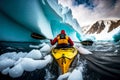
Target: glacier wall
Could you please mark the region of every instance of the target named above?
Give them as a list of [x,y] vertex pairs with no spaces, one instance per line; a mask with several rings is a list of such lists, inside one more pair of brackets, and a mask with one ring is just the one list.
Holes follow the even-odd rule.
[[114,35],[113,38],[115,42],[120,41],[120,31]]
[[[81,32],[80,27],[76,20],[72,18],[71,12],[70,10],[65,8],[58,4],[57,0],[22,0],[16,1],[18,0],[9,0],[11,1],[6,0],[2,0],[0,3],[0,41],[38,41],[36,40],[31,38],[31,33],[34,32],[38,33],[46,37],[47,38],[52,38],[56,36],[54,35],[57,35],[60,29],[65,29],[70,36],[75,38],[76,40],[80,40],[80,34]],[[64,13],[60,13],[61,9]],[[62,25],[62,27],[58,26],[61,25]],[[54,8],[52,7],[57,6]],[[58,24],[55,23],[57,22]]]
[[[3,15],[0,15],[0,17],[2,17],[0,21],[1,24],[0,24],[1,28],[0,26],[1,33],[1,36],[5,36],[4,37],[0,37],[0,40],[7,41],[5,40],[14,41],[32,41],[34,40],[30,38],[30,33],[35,32],[39,33],[45,36],[47,36],[48,33],[51,38],[52,36],[52,34],[50,30],[51,30],[49,24],[49,23],[41,8],[41,4],[38,4],[38,0],[18,0],[20,1],[12,0],[10,1],[6,0],[2,0],[0,3],[0,13]],[[41,26],[44,26],[44,28],[42,29],[41,30]],[[47,31],[44,29],[45,28],[47,28]],[[11,28],[11,30],[8,29]],[[13,24],[8,24],[11,23]],[[43,24],[40,24],[41,23]],[[14,33],[16,34],[13,34]],[[25,34],[27,35],[24,35]]]

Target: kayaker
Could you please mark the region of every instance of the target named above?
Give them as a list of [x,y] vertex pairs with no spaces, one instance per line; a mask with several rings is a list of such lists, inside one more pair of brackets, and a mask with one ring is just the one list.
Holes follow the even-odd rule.
[[74,45],[74,44],[70,37],[66,35],[65,31],[63,30],[61,30],[61,33],[56,36],[58,37],[56,37],[52,40],[50,40],[52,46],[53,45],[56,43],[57,43],[57,47],[59,48],[64,47],[70,47]]

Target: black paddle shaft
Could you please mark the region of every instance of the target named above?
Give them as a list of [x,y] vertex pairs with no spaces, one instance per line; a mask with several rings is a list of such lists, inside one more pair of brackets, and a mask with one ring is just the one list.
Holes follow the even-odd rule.
[[46,37],[37,33],[32,33],[31,36],[32,38],[37,39],[46,39]]

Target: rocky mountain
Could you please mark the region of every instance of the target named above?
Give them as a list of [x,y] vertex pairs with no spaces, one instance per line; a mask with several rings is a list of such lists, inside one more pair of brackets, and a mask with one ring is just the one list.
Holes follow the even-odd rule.
[[[120,20],[102,20],[98,21],[91,26],[87,26],[83,27],[83,31],[82,29],[83,33],[88,34],[92,34],[97,33],[98,34],[102,32],[106,27],[108,28],[107,32],[109,33],[110,32],[114,29],[120,26]],[[88,29],[88,30],[87,31],[87,29]]]
[[97,38],[99,40],[100,39],[101,41],[104,37],[104,40],[106,38],[110,39],[111,38],[120,31],[120,20],[101,20],[96,22],[93,24],[94,25],[82,27],[82,30],[83,34],[88,35],[96,36],[94,37]]

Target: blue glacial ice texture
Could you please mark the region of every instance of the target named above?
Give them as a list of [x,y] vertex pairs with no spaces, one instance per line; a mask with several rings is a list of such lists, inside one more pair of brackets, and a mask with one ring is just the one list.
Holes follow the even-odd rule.
[[[57,35],[59,31],[61,29],[65,29],[67,31],[68,35],[71,35],[72,37],[72,33],[77,39],[76,34],[78,37],[78,31],[76,32],[77,28],[73,26],[75,25],[70,25],[75,22],[77,22],[73,19],[74,20],[70,20],[68,19],[72,19],[70,14],[72,13],[69,11],[65,14],[68,22],[65,22],[61,23],[64,17],[58,14],[59,12],[58,13],[49,5],[48,0],[29,0],[31,1],[25,0],[18,0],[20,1],[12,0],[10,1],[6,0],[2,0],[0,3],[0,33],[1,31],[0,37],[0,41],[36,41],[36,40],[31,38],[30,36],[32,32],[35,32],[40,34],[46,37],[47,38],[53,38],[53,36]],[[62,9],[62,7],[56,6],[60,9]],[[57,27],[57,28],[58,29],[53,28],[53,26],[55,27],[56,25]],[[55,22],[59,23],[57,26],[56,23]],[[63,25],[62,26],[58,26],[59,25]],[[57,31],[55,30],[59,30]],[[80,39],[80,36],[79,37]]]

